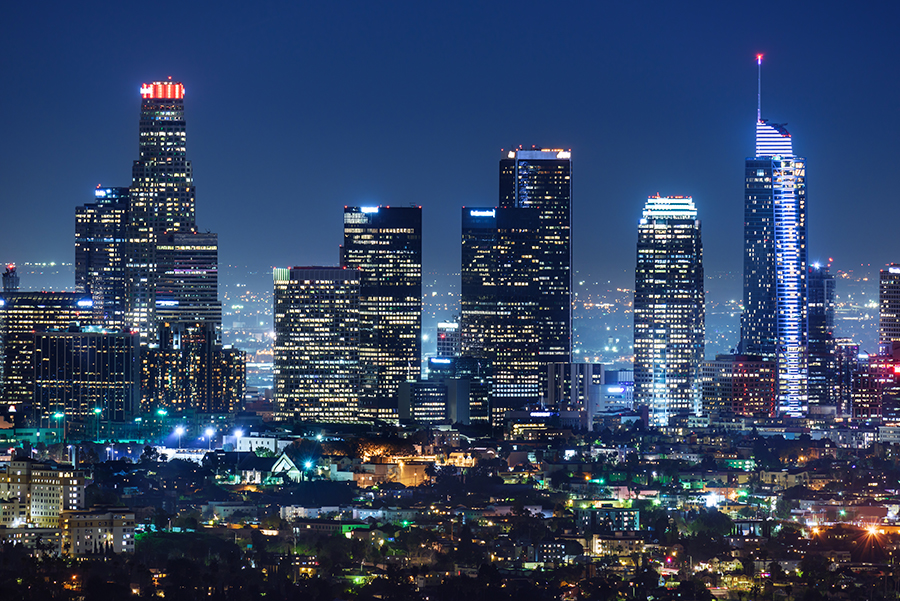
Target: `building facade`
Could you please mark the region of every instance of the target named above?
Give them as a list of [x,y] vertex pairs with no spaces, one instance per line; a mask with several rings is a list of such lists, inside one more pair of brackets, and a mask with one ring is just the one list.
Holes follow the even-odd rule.
[[89,326],[34,334],[34,410],[36,416],[45,417],[64,412],[68,419],[114,421],[131,421],[139,407],[140,393],[140,346],[137,334],[110,331]]
[[879,336],[879,343],[884,344],[895,342],[900,342],[900,264],[892,264],[880,271],[879,290],[880,319]]
[[834,334],[835,310],[835,279],[827,265],[814,264],[809,266],[808,277],[808,388],[810,411],[815,407],[835,407],[839,405],[837,374],[836,340]]
[[634,314],[634,405],[648,407],[651,426],[667,426],[672,416],[699,412],[699,371],[704,351],[705,321],[705,303],[702,258],[701,226],[692,197],[656,197],[648,198],[639,227],[635,279]]
[[0,468],[0,496],[8,500],[16,500],[25,504],[25,521],[27,525],[42,528],[60,528],[60,516],[63,511],[85,509],[85,473],[70,466],[39,462],[27,459],[13,459],[4,468]]
[[359,272],[359,358],[361,370],[360,408],[370,419],[397,421],[398,390],[400,382],[418,379],[421,372],[422,268],[422,214],[420,206],[400,207],[344,207],[344,241],[341,254],[341,266]]
[[[93,317],[93,301],[89,295],[83,293],[61,292],[15,292],[4,292],[0,299],[0,355],[3,359],[0,375],[3,397],[6,403],[16,407],[16,413],[33,418],[34,380],[34,333],[55,330],[66,330],[73,324],[91,325]],[[49,416],[38,413],[36,425],[47,427]]]
[[360,305],[361,271],[352,269],[317,267],[294,267],[289,269],[279,268],[274,269],[275,325],[274,360],[276,417],[280,419],[297,419],[319,421],[351,422],[360,420]]
[[75,246],[75,284],[77,290],[90,294],[93,300],[94,324],[110,328],[123,328],[125,324],[127,290],[125,269],[126,261],[125,249],[128,223],[130,190],[126,187],[102,188],[98,186],[94,193],[95,201],[76,208]]

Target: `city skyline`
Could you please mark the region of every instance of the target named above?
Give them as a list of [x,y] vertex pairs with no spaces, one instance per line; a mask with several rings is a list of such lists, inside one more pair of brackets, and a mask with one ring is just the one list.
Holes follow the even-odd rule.
[[[276,12],[232,11],[218,18],[225,31],[251,30],[235,49],[222,48],[225,37],[208,33],[186,40],[162,35],[173,54],[130,49],[112,56],[106,43],[88,43],[77,29],[86,17],[60,14],[47,25],[62,41],[43,44],[32,64],[10,64],[11,82],[20,93],[1,102],[16,115],[0,174],[0,195],[30,200],[21,207],[9,201],[8,219],[24,224],[35,207],[50,215],[40,238],[14,231],[0,245],[5,260],[67,260],[70,255],[70,207],[90,202],[95,185],[125,186],[117,157],[133,155],[134,95],[142,82],[172,76],[186,84],[192,162],[202,166],[197,201],[205,226],[220,233],[221,263],[259,265],[262,271],[279,264],[332,264],[343,206],[423,204],[424,270],[454,272],[459,263],[454,236],[442,235],[459,217],[458,206],[492,206],[497,184],[491,164],[501,149],[531,143],[572,149],[579,161],[574,208],[574,269],[588,279],[629,282],[633,266],[614,258],[633,243],[639,199],[653,193],[691,193],[705,217],[708,272],[740,271],[740,169],[733,157],[747,156],[754,132],[747,125],[754,108],[753,58],[760,52],[767,54],[762,86],[763,108],[772,121],[788,120],[818,172],[811,184],[817,204],[810,210],[810,261],[832,258],[837,269],[890,263],[888,218],[873,220],[892,191],[887,177],[851,182],[842,168],[847,148],[866,148],[872,155],[874,173],[888,173],[898,151],[888,145],[900,123],[889,102],[898,83],[879,74],[889,69],[894,48],[878,33],[896,8],[837,14],[789,6],[783,18],[801,24],[788,41],[765,27],[765,9],[704,12],[660,7],[637,22],[631,8],[614,7],[601,23],[589,7],[568,7],[546,20],[485,8],[387,10],[382,16],[363,6],[338,18],[326,8],[313,8],[300,25],[308,37],[289,35]],[[512,18],[520,31],[545,33],[530,66],[497,67],[515,46],[502,21]],[[242,75],[222,68],[230,59],[255,69],[250,91],[263,111],[237,111],[235,85]],[[318,55],[329,32],[344,45],[319,61],[299,61],[301,77],[291,77],[270,52],[278,47],[287,61]],[[506,91],[531,71],[546,73],[554,94],[509,96]],[[81,66],[70,75],[48,61],[66,42]],[[473,38],[468,45],[437,30],[438,18],[457,25]],[[78,78],[103,82],[104,94],[69,94]],[[1,43],[17,57],[27,39],[17,30]],[[668,52],[664,34],[682,26],[680,52]],[[451,155],[459,170],[449,179],[436,155]],[[53,163],[57,177],[39,178],[34,167]],[[125,15],[101,16],[86,29],[94,30]],[[159,25],[152,14],[135,27],[148,32]],[[58,142],[61,136],[79,140],[77,154]],[[30,18],[27,7],[16,7],[12,22]],[[848,197],[857,208],[834,219]],[[421,33],[401,36],[415,22],[425,23]],[[218,60],[206,55],[206,45],[223,51]],[[84,119],[59,121],[70,110]],[[109,44],[120,35],[107,26]],[[379,24],[387,28],[383,37],[373,33]],[[288,9],[284,22],[299,23]],[[285,225],[300,220],[297,233]],[[610,23],[625,24],[620,33]]]

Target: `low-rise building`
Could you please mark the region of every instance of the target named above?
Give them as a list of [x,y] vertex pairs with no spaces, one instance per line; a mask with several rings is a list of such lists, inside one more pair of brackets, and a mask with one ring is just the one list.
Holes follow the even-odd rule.
[[84,555],[109,552],[118,553],[133,553],[135,538],[135,517],[133,512],[123,507],[116,508],[97,508],[89,510],[71,511],[64,511],[61,517],[64,552],[73,555]]
[[25,523],[40,528],[56,528],[60,526],[60,512],[68,510],[79,510],[84,508],[85,496],[85,473],[66,464],[44,463],[25,458],[12,460],[5,468],[0,468],[0,499],[23,503],[25,508]]

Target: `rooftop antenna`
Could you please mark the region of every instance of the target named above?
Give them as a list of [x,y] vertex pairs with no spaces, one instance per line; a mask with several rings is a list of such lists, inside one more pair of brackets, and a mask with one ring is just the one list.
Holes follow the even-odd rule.
[[761,63],[763,54],[757,54],[758,72],[758,101],[757,120],[761,122]]

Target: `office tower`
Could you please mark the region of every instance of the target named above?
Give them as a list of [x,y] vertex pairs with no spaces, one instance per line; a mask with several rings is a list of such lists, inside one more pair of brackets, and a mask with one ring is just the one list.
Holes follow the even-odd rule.
[[[33,371],[34,363],[34,334],[51,330],[64,330],[74,323],[91,325],[93,300],[83,293],[60,292],[33,292],[17,291],[3,293],[0,297],[0,355],[3,359],[1,377],[4,402],[17,407],[16,412],[30,418],[34,389]],[[49,415],[39,414],[36,421],[47,428]]]
[[296,419],[333,422],[351,422],[360,420],[360,360],[362,353],[360,342],[360,301],[362,272],[358,270],[326,267],[294,267],[289,269],[279,268],[274,269],[274,359],[276,416],[280,419]]
[[836,338],[835,343],[835,366],[836,372],[835,385],[837,416],[847,416],[851,415],[853,380],[853,375],[857,370],[859,365],[860,349],[859,345],[849,338]]
[[362,370],[360,398],[363,412],[370,418],[397,421],[397,393],[400,382],[418,379],[421,372],[422,269],[422,214],[420,206],[400,207],[344,207],[344,240],[341,256],[341,266],[359,271],[359,359]]
[[414,382],[408,381],[400,383],[398,391],[398,410],[399,418],[421,424],[446,423],[456,423],[469,424],[469,381],[464,379],[443,379]]
[[773,417],[775,413],[774,395],[776,371],[774,361],[757,355],[744,355],[727,354],[716,356],[714,360],[704,360],[701,365],[702,411],[712,418],[720,418],[738,416],[755,417]]
[[140,333],[141,349],[142,410],[161,408],[189,409],[218,413],[236,407],[242,398],[245,382],[243,374],[244,353],[221,346],[221,306],[217,297],[218,253],[217,234],[197,232],[195,217],[195,191],[191,164],[186,157],[186,126],[184,108],[184,87],[180,82],[165,81],[142,85],[139,136],[139,158],[133,163],[131,188],[97,188],[94,202],[78,208],[76,215],[76,285],[94,297],[96,317],[107,327],[123,328]]
[[537,273],[533,257],[539,244],[538,235],[539,211],[526,209],[463,209],[462,220],[461,312],[462,328],[462,355],[473,358],[491,370],[490,410],[492,424],[500,427],[505,412],[540,400],[547,361],[540,354],[542,346]]
[[461,354],[473,357],[492,370],[491,413],[494,424],[499,426],[505,412],[539,401],[546,388],[546,365],[571,361],[571,154],[568,150],[512,150],[500,162],[499,206],[494,208],[463,208],[462,223]]
[[572,175],[571,152],[558,149],[526,150],[512,150],[500,163],[500,209],[526,209],[538,212],[535,247],[527,250],[530,257],[535,286],[534,295],[538,325],[538,357],[542,365],[571,361],[571,298],[572,256],[571,233],[572,211]]
[[838,405],[837,394],[837,370],[836,349],[834,333],[835,303],[835,280],[827,265],[813,264],[808,268],[808,393],[810,406],[833,407]]
[[451,405],[450,418],[454,423],[458,421],[464,423],[488,423],[490,416],[490,396],[492,377],[491,369],[485,361],[468,356],[455,356],[453,357],[429,357],[427,373],[429,381],[457,383],[457,387],[461,386],[460,382],[467,382],[466,389],[468,395],[467,414],[468,421],[463,421],[461,404],[457,404],[457,413],[453,413],[454,409]]
[[778,371],[776,385],[778,413],[789,417],[803,417],[808,409],[807,370],[807,287],[806,159],[794,155],[791,136],[782,125],[772,124],[762,118],[758,108],[755,156],[745,160],[744,250],[744,310],[741,320],[741,353],[775,357]]
[[7,264],[6,268],[3,275],[3,292],[16,292],[19,288],[19,277],[16,271],[16,268],[14,264]]
[[184,111],[184,86],[179,82],[166,81],[143,85],[141,89],[141,108],[139,146],[139,159],[133,163],[126,267],[128,294],[127,318],[129,325],[140,331],[143,341],[152,343],[155,338],[157,323],[156,319],[157,247],[160,237],[167,234],[195,232],[195,194],[191,163],[186,157],[186,127]]
[[125,324],[127,290],[125,268],[126,260],[125,255],[126,233],[129,217],[129,188],[102,188],[98,187],[94,192],[95,201],[76,208],[75,244],[75,285],[78,290],[90,294],[94,303],[94,324],[112,328],[122,328]]
[[900,264],[892,264],[887,268],[880,271],[879,297],[880,311],[879,343],[884,344],[895,342],[900,342]]
[[604,368],[603,364],[583,363],[554,363],[546,365],[547,373],[547,389],[545,397],[547,406],[563,410],[589,411],[592,404],[596,406],[598,402],[597,397],[604,382]]
[[94,326],[68,328],[61,331],[49,331],[34,334],[33,380],[34,384],[34,410],[36,415],[45,416],[63,412],[69,420],[74,419],[82,422],[115,421],[120,422],[132,419],[139,406],[140,394],[140,346],[137,334],[110,331]]
[[454,318],[451,322],[439,322],[437,326],[437,355],[440,357],[452,357],[459,356],[461,348],[461,332],[458,318]]
[[192,410],[202,413],[227,413],[238,408],[243,398],[246,385],[245,369],[246,353],[221,344],[215,329],[206,324],[200,323],[172,325],[165,323],[159,327],[158,336],[159,344],[141,346],[141,408],[144,413],[161,409],[180,411]]
[[648,198],[638,230],[637,257],[634,300],[634,405],[648,407],[650,424],[657,427],[667,425],[672,417],[699,411],[699,371],[704,352],[705,318],[704,280],[702,262],[701,226],[692,197],[666,197],[656,196]]
[[155,297],[156,317],[158,322],[180,327],[201,324],[215,331],[218,338],[222,318],[221,305],[217,297],[218,252],[217,233],[170,233],[159,237],[157,248],[158,272]]

